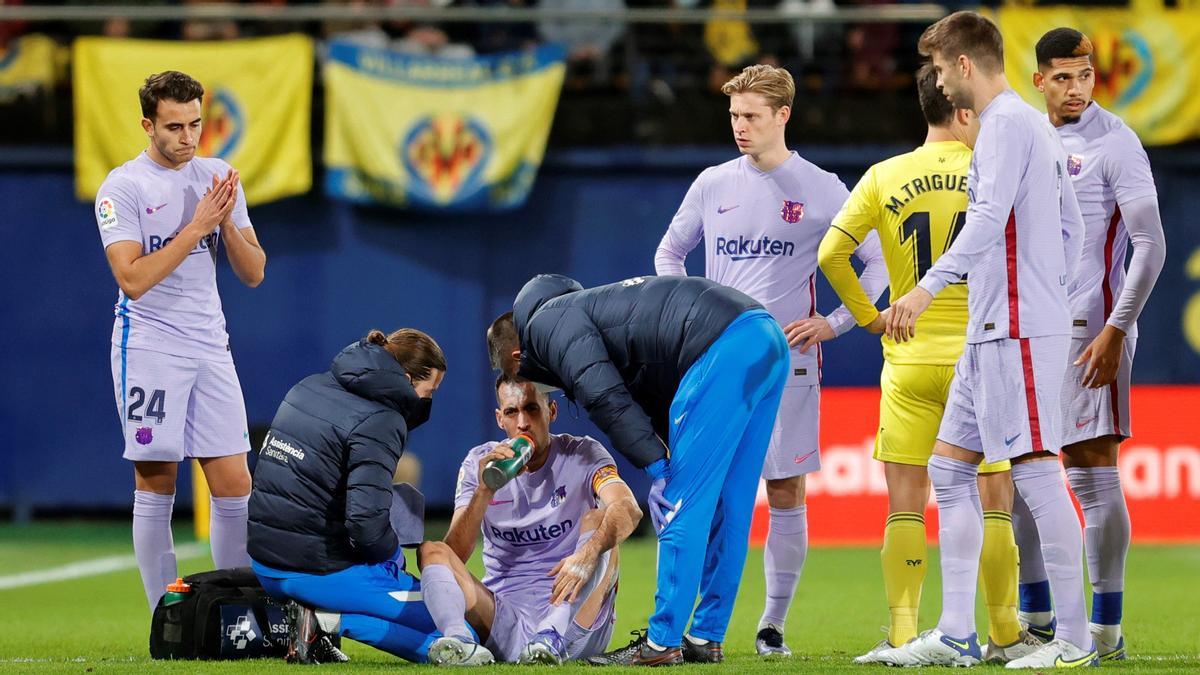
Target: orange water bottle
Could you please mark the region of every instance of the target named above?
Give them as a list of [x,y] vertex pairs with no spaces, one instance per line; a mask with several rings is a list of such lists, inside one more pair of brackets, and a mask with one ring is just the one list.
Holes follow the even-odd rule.
[[170,606],[179,603],[186,599],[191,590],[191,586],[185,582],[182,578],[177,578],[175,582],[167,585],[163,601],[163,606]]

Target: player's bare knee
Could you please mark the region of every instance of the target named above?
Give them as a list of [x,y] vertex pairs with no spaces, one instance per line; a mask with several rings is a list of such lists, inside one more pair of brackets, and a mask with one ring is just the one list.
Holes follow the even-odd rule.
[[1117,466],[1118,453],[1121,436],[1110,435],[1075,443],[1062,448],[1062,460],[1065,468],[1088,468]]
[[978,465],[982,462],[983,458],[982,453],[973,451],[938,440],[935,443],[933,450],[933,455],[944,457]]
[[1015,489],[1012,480],[1010,470],[978,475],[978,486],[982,508],[987,511],[1003,511],[1011,513]]
[[884,473],[889,499],[889,515],[900,512],[910,512],[923,513],[928,502],[931,488],[927,467],[923,465],[913,465],[894,462],[884,462]]
[[804,475],[779,479],[770,479],[766,481],[767,500],[770,507],[782,509],[794,508],[804,505],[805,501],[806,483]]
[[240,497],[248,495],[251,490],[251,477],[249,472],[245,454],[237,454],[228,456],[202,459],[200,463],[211,495],[215,497]]
[[135,490],[164,495],[175,495],[178,466],[175,462],[135,461],[134,465],[135,477]]
[[440,564],[447,565],[450,563],[450,558],[456,558],[452,550],[448,545],[440,541],[427,541],[420,544],[417,549],[418,567],[422,569],[428,565]]

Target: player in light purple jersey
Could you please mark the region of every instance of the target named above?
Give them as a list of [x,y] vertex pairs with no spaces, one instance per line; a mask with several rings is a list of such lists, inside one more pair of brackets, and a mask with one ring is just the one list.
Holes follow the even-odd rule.
[[1082,585],[1082,533],[1055,457],[1062,445],[1060,397],[1071,335],[1066,287],[1077,266],[1084,228],[1067,172],[1067,156],[1050,123],[1009,88],[1003,69],[1003,41],[996,25],[976,12],[956,12],[929,27],[919,41],[920,52],[930,57],[943,92],[955,106],[977,112],[981,125],[968,175],[968,207],[965,226],[948,251],[941,256],[912,291],[899,298],[888,311],[887,331],[890,338],[903,342],[912,336],[915,322],[939,291],[969,272],[967,345],[958,363],[928,471],[939,507],[943,605],[938,627],[897,648],[885,651],[883,660],[894,665],[973,665],[981,659],[974,621],[975,593],[983,534],[982,511],[975,478],[980,461],[1012,460],[1014,487],[1034,515],[1053,592],[1060,609],[1058,635],[1042,647],[1007,664],[1010,668],[1056,667],[1096,663],[1096,652],[1087,626]]
[[[523,433],[534,439],[533,454],[521,473],[494,492],[481,479],[482,470],[490,461],[514,456],[506,442],[487,442],[469,451],[459,471],[452,522],[443,542],[425,542],[419,551],[424,599],[440,632],[463,643],[471,642],[468,622],[484,640],[485,645],[500,661],[555,664],[602,653],[609,643],[614,625],[619,546],[639,523],[642,514],[632,493],[619,476],[612,456],[593,438],[549,433],[558,407],[531,382],[503,375],[497,383],[497,423],[510,440]],[[484,579],[477,581],[465,567],[481,530],[484,537]]]
[[[815,282],[818,245],[849,194],[841,180],[788,150],[784,133],[794,97],[794,81],[786,70],[766,65],[749,66],[721,89],[730,97],[731,124],[741,157],[705,170],[692,184],[655,253],[655,264],[658,275],[685,275],[684,259],[703,240],[705,244],[705,277],[743,292],[760,302],[783,327],[791,348],[791,364],[762,474],[766,481],[770,523],[764,556],[766,599],[756,641],[759,654],[791,654],[783,639],[784,622],[805,561],[808,541],[804,475],[818,470],[820,343],[852,329],[856,322],[843,305],[826,317],[817,314]],[[873,231],[855,251],[866,266],[860,279],[874,301],[887,286],[887,273],[877,235]],[[684,652],[685,660],[706,653],[692,648]],[[705,642],[688,634],[687,641],[703,647]]]
[[[1149,161],[1136,134],[1117,117],[1091,100],[1095,83],[1091,41],[1076,29],[1057,28],[1046,33],[1035,46],[1039,70],[1033,74],[1034,85],[1044,94],[1050,122],[1056,127],[1067,152],[1067,171],[1075,190],[1085,226],[1083,253],[1069,290],[1073,337],[1062,398],[1064,433],[1063,461],[1071,487],[1083,509],[1088,570],[1093,593],[1090,631],[1101,660],[1125,659],[1126,652],[1121,627],[1125,561],[1130,541],[1130,521],[1117,466],[1119,444],[1131,435],[1129,408],[1131,367],[1137,339],[1136,320],[1149,296],[1165,260],[1166,246]],[[1049,585],[1036,530],[1026,510],[1018,509],[1014,521],[1020,547],[1022,617],[1034,633],[1049,636],[1055,631]],[[1127,272],[1124,264],[1130,243],[1134,245]]]
[[149,77],[139,92],[143,116],[141,123],[150,141],[146,150],[110,173],[96,196],[95,215],[105,253],[119,288],[112,339],[112,369],[118,413],[125,439],[124,458],[134,461],[135,479],[133,530],[134,547],[148,602],[153,608],[177,572],[170,525],[178,463],[188,457],[198,458],[211,491],[211,539],[214,562],[221,568],[249,565],[246,549],[247,502],[251,486],[245,455],[249,448],[244,403],[232,359],[215,278],[218,243],[223,240],[230,264],[241,281],[252,288],[263,280],[266,259],[248,217],[238,174],[221,159],[194,157],[201,132],[202,85],[182,72],[168,71]]

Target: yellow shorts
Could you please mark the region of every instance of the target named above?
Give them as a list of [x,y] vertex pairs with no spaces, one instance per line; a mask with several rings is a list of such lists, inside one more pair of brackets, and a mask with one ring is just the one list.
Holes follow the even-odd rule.
[[[893,364],[885,361],[881,376],[880,422],[873,455],[876,460],[896,463],[923,466],[928,464],[937,435],[954,373],[954,366]],[[981,463],[979,473],[992,473],[1011,470],[1010,463],[1006,460],[995,463]]]

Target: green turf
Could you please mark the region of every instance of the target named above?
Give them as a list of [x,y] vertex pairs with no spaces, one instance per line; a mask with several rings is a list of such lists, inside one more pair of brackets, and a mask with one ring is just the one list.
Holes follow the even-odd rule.
[[[284,670],[282,662],[153,662],[147,656],[148,615],[136,570],[130,569],[87,578],[0,591],[0,672],[180,672],[251,673]],[[785,662],[765,662],[753,655],[753,636],[763,596],[760,551],[752,549],[726,645],[727,665],[716,670],[737,673],[863,671],[849,660],[882,637],[878,627],[886,623],[876,548],[820,548],[812,550],[787,627],[788,641],[798,656]],[[1130,553],[1125,623],[1132,659],[1112,667],[1141,672],[1197,672],[1200,668],[1200,585],[1200,547],[1138,546]],[[43,569],[90,558],[131,553],[127,523],[40,524],[32,527],[0,526],[0,576]],[[654,587],[654,545],[649,539],[631,541],[622,549],[622,573],[614,644],[623,644],[628,630],[646,625]],[[365,646],[346,642],[353,663],[342,671],[379,670],[410,665]],[[930,559],[931,573],[924,596],[922,626],[933,624],[939,598],[936,559]],[[207,557],[180,561],[183,574],[211,567]],[[176,542],[188,540],[187,530],[177,530]],[[501,666],[507,672],[519,672],[523,667]],[[581,666],[565,667],[568,671],[586,670]],[[986,626],[986,617],[980,612],[980,626]],[[472,565],[478,570],[478,554]]]

